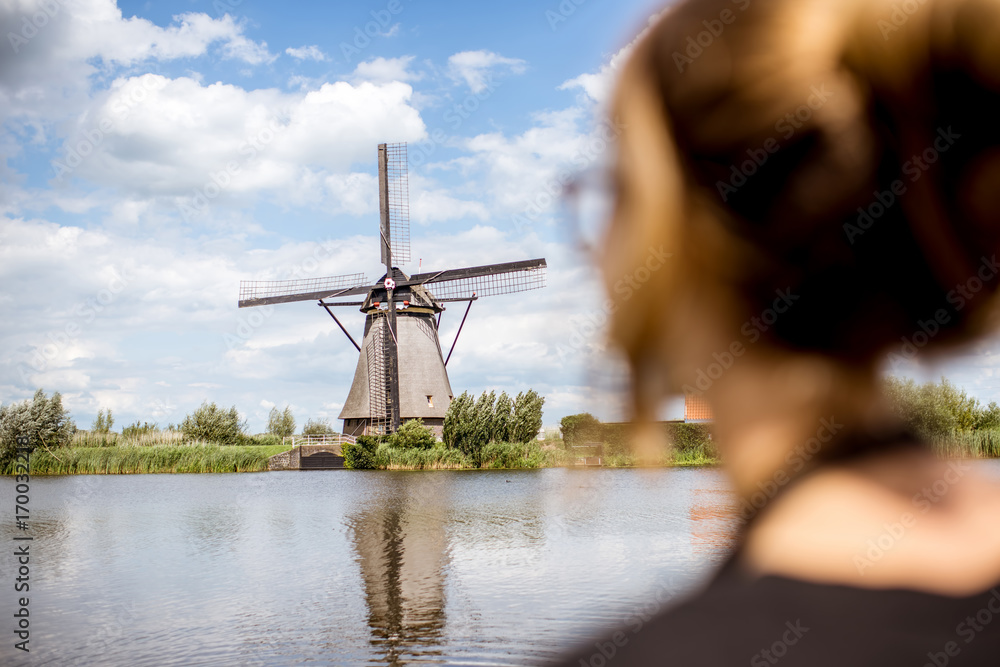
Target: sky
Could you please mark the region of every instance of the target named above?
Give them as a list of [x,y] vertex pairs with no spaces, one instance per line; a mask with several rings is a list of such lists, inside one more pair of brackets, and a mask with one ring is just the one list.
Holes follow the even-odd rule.
[[[261,309],[237,309],[240,280],[275,280],[361,273],[373,281],[381,275],[377,237],[376,153],[379,142],[408,142],[413,262],[402,267],[408,273],[542,257],[549,263],[546,289],[475,302],[448,368],[454,392],[535,390],[546,397],[544,424],[554,426],[565,415],[588,411],[607,421],[625,418],[623,371],[603,342],[604,295],[559,192],[561,176],[600,170],[612,156],[604,107],[614,76],[630,45],[662,7],[646,0],[564,0],[481,3],[392,0],[312,3],[247,0],[116,2],[109,0],[0,0],[0,403],[29,399],[37,388],[60,392],[79,427],[87,429],[100,409],[113,410],[117,428],[137,420],[175,425],[205,401],[238,408],[252,432],[263,432],[270,408],[290,406],[300,425],[309,419],[336,421],[354,374],[358,353],[326,314],[310,301]],[[988,341],[946,362],[906,362],[889,370],[923,380],[945,374],[985,402],[999,394],[997,341]],[[450,346],[461,319],[461,305],[452,305],[442,318],[441,345]],[[362,336],[363,314],[345,308],[343,321],[356,338]],[[663,416],[679,417],[679,401],[670,401]],[[583,225],[585,237],[596,234],[591,214]]]

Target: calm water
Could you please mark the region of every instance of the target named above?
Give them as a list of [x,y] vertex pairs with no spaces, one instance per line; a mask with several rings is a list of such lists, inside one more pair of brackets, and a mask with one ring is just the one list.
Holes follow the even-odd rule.
[[327,471],[224,475],[85,476],[31,480],[30,657],[13,649],[14,543],[14,491],[12,480],[2,479],[0,586],[0,664],[63,665],[284,665],[300,663],[362,665],[433,663],[481,665],[544,664],[597,628],[626,623],[695,585],[724,554],[730,542],[732,501],[720,472],[713,470],[550,469],[537,471],[385,473]]

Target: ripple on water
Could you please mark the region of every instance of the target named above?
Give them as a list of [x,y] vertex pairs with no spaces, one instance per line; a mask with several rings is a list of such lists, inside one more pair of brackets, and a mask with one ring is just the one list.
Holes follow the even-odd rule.
[[[332,471],[235,475],[98,476],[35,479],[32,483],[32,664],[127,665],[235,665],[439,663],[481,665],[545,664],[595,630],[625,623],[665,589],[673,597],[692,587],[730,547],[734,506],[720,472],[713,470],[554,470],[375,473]],[[0,643],[0,662],[16,665],[9,642]],[[0,574],[6,582],[13,576],[9,559],[0,559]],[[10,543],[14,528],[0,521],[0,538]],[[2,596],[0,614],[12,613],[10,596]],[[0,482],[5,499],[13,494],[13,485],[7,479]]]

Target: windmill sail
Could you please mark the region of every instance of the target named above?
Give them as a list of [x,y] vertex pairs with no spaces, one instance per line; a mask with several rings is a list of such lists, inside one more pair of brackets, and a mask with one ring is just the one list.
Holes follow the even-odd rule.
[[360,293],[367,293],[369,281],[363,274],[349,274],[349,275],[282,281],[241,281],[240,285],[239,308],[329,298],[349,293],[357,293],[356,288],[363,287]]
[[410,261],[410,245],[408,167],[407,143],[397,143],[395,144],[381,144],[378,149],[379,169],[381,260],[385,266],[402,266]]
[[437,299],[460,299],[471,298],[473,293],[481,297],[521,292],[545,287],[546,269],[547,265],[545,259],[530,260],[443,271],[434,273],[416,274],[402,284],[418,284],[425,285]]

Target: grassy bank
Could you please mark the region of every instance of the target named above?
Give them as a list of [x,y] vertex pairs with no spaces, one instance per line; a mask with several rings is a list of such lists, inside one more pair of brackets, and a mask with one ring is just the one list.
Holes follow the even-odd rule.
[[173,446],[117,447],[113,446],[60,448],[50,453],[44,450],[36,450],[30,455],[30,471],[34,475],[94,474],[186,473],[254,472],[267,470],[268,458],[287,449],[281,445],[263,446],[224,446],[199,444],[195,445]]
[[555,466],[560,463],[556,452],[551,450],[543,451],[542,446],[536,442],[528,443],[491,443],[485,446],[478,456],[468,455],[454,449],[439,447],[424,450],[395,448],[383,445],[378,448],[376,455],[376,465],[377,469],[398,470],[458,469],[530,469]]

